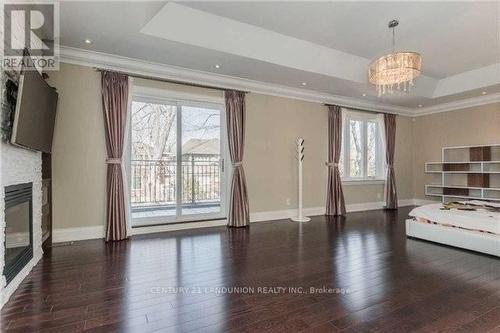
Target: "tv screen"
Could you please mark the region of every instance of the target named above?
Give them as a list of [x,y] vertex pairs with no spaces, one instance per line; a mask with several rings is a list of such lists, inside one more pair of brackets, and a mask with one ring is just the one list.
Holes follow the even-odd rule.
[[52,143],[55,120],[58,95],[55,89],[49,86],[38,71],[25,71],[20,77],[17,98],[11,141],[14,144],[22,146],[31,149],[49,153],[51,152]]

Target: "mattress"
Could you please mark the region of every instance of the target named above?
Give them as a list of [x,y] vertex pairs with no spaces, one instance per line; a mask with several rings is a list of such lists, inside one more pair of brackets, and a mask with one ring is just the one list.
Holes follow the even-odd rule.
[[[496,235],[500,235],[500,212],[493,212],[482,208],[472,211],[454,209],[446,210],[442,210],[443,206],[441,203],[435,203],[418,207],[412,210],[409,215],[419,222],[437,224],[447,227],[458,228],[470,231],[482,232]],[[465,201],[462,203],[468,203],[476,205],[486,204],[492,206],[496,206],[500,207],[500,205],[475,200],[473,201]]]
[[464,230],[456,227],[447,227],[436,224],[422,223],[418,222],[413,218],[406,220],[406,232],[409,237],[421,239],[447,245],[500,257],[500,235],[492,234],[490,233]]

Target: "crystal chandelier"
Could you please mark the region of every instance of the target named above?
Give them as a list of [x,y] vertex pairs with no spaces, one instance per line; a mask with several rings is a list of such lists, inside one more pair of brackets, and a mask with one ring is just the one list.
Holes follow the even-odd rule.
[[422,62],[420,54],[415,52],[395,52],[395,28],[399,23],[396,19],[389,22],[388,26],[392,31],[392,53],[383,56],[375,60],[369,65],[368,74],[369,82],[376,85],[379,97],[387,92],[392,93],[394,89],[401,90],[407,92],[414,84],[414,80],[420,75]]

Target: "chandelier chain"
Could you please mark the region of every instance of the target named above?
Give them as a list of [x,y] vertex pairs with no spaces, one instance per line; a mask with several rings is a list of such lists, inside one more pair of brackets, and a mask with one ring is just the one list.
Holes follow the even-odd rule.
[[396,26],[392,27],[392,53],[396,52],[395,51],[395,27]]

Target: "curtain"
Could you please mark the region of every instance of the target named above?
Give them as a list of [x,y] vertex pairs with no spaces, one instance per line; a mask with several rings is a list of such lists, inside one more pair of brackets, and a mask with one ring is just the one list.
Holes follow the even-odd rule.
[[398,209],[398,204],[394,166],[395,143],[396,129],[396,115],[392,114],[384,114],[385,135],[386,153],[386,159],[387,173],[384,192],[385,196],[386,206],[387,209]]
[[129,83],[127,75],[106,71],[101,72],[102,96],[102,102],[105,126],[105,132],[107,151],[107,201],[106,218],[107,224],[105,241],[119,241],[127,238],[126,223],[126,212],[124,192],[124,174],[122,165],[123,151],[125,136],[125,132],[127,120]]
[[249,225],[249,208],[246,184],[244,170],[242,165],[244,149],[245,127],[245,92],[227,90],[225,94],[226,113],[227,133],[229,150],[231,161],[233,168],[233,172],[229,196],[230,202],[229,201],[228,224],[229,227],[245,227]]
[[337,106],[328,106],[329,109],[328,114],[328,161],[326,164],[328,168],[327,194],[326,209],[326,215],[335,215],[333,216],[345,215],[346,211],[344,198],[340,176],[339,167],[339,163],[341,151],[342,135],[342,114],[341,107]]

